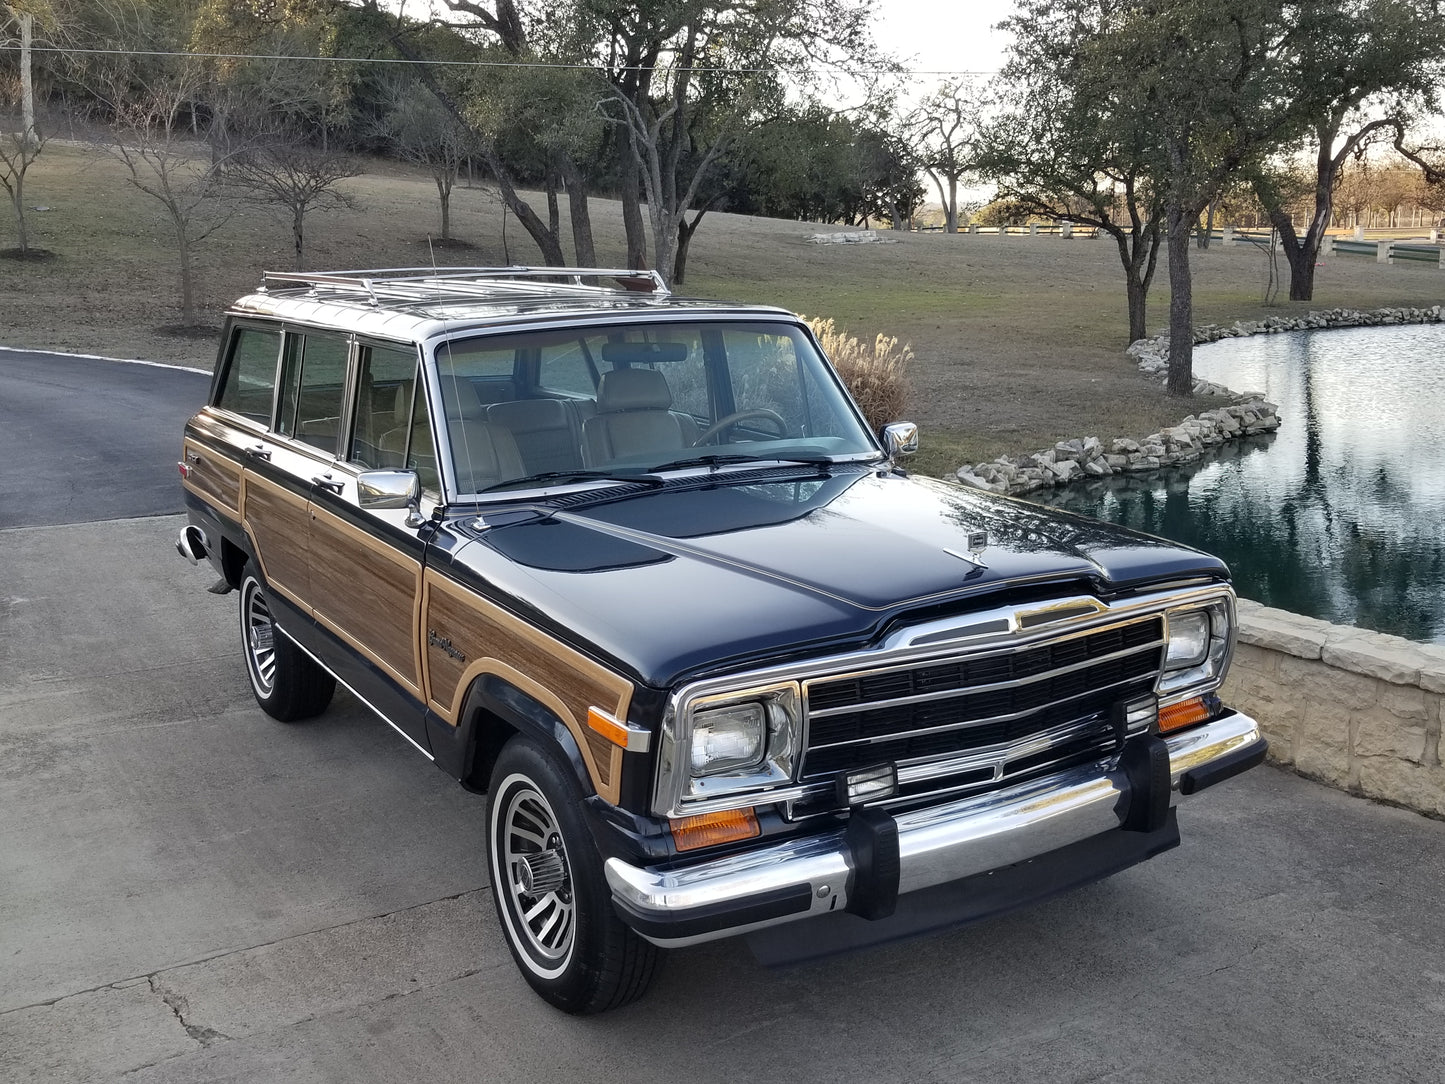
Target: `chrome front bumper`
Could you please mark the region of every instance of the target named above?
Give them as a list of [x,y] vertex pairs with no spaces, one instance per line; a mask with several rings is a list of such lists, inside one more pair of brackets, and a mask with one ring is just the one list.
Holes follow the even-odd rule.
[[[605,872],[618,913],[642,935],[660,946],[684,946],[745,933],[786,922],[847,911],[864,872],[846,831],[835,830],[676,870],[637,867],[614,857],[606,861]],[[899,896],[1011,866],[1121,828],[1137,787],[1123,767],[1106,773],[1091,765],[1047,776],[1001,790],[896,815],[898,860],[897,891]],[[1168,752],[1169,804],[1260,763],[1266,747],[1255,720],[1238,712],[1163,740]]]

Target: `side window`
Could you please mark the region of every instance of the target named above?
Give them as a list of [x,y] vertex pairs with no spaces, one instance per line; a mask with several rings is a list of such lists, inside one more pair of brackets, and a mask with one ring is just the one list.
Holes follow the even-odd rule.
[[424,389],[419,373],[414,382],[415,392],[413,399],[404,467],[417,472],[423,492],[434,499],[439,499],[440,487],[437,460]]
[[546,391],[588,398],[595,396],[597,376],[583,344],[580,340],[572,339],[544,345],[540,351],[538,378],[538,386]]
[[513,346],[487,346],[484,340],[459,343],[445,342],[436,348],[437,371],[461,401],[471,405],[472,400],[484,405],[516,399],[517,393],[516,371],[519,351]]
[[236,330],[232,338],[223,382],[215,405],[266,425],[270,422],[278,356],[280,352],[281,336],[279,331],[243,327]]
[[334,455],[338,449],[349,345],[344,339],[318,334],[297,335],[288,333],[282,372],[282,394],[277,430]]
[[347,459],[369,468],[399,468],[404,465],[408,432],[418,368],[415,351],[384,347],[362,346],[360,353],[360,374],[358,386],[355,427]]

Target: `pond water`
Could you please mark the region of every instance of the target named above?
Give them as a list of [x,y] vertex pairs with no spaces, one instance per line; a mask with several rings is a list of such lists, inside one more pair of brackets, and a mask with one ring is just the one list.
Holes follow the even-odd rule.
[[1239,595],[1287,610],[1428,642],[1445,643],[1445,324],[1304,332],[1226,340],[1195,349],[1195,373],[1238,391],[1256,391],[1279,406],[1282,423],[1277,433],[1240,442],[1202,463],[1051,492],[1046,502],[1156,534],[1218,554],[1231,565]]

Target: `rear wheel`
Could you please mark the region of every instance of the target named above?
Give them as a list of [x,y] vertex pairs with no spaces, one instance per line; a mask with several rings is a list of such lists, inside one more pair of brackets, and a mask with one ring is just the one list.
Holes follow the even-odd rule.
[[243,573],[240,595],[240,621],[243,651],[253,694],[262,709],[278,721],[289,722],[310,718],[324,711],[334,694],[336,680],[288,638],[275,624],[264,589],[252,566],[248,563]]
[[660,951],[623,924],[614,913],[600,858],[580,811],[582,792],[570,770],[532,740],[518,736],[505,745],[492,774],[487,820],[489,872],[494,902],[510,950],[524,978],[540,996],[558,1008],[573,1014],[595,1013],[624,1005],[644,995],[659,961]]

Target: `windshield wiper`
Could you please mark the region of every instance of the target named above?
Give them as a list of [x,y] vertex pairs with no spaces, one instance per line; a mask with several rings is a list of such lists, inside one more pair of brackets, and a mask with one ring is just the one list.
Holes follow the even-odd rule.
[[812,456],[728,454],[711,454],[674,460],[652,467],[652,472],[693,467],[713,467],[741,463],[767,463],[774,462],[784,465],[796,464],[818,466],[831,466],[834,462],[832,458],[824,456]]
[[595,470],[579,469],[575,470],[553,471],[542,472],[514,479],[508,479],[485,487],[478,492],[488,492],[547,482],[562,482],[599,480],[641,484],[653,487],[664,485],[666,481],[646,473],[626,473]]

